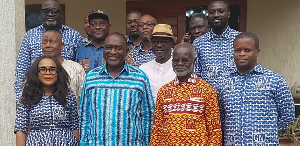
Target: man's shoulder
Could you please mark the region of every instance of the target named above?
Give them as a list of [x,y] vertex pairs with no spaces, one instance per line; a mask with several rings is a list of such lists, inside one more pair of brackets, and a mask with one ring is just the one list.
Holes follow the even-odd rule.
[[263,72],[263,76],[267,77],[274,78],[274,80],[284,79],[284,77],[280,74],[271,70],[268,69],[262,66],[261,67],[261,68]]
[[42,35],[45,30],[43,26],[42,25],[38,25],[40,26],[37,26],[31,29],[26,32],[26,36],[30,36],[32,34],[41,34]]
[[66,62],[66,65],[74,69],[75,69],[75,71],[81,70],[79,71],[83,70],[82,64],[81,66],[79,63],[78,63],[74,61],[65,59],[64,62],[65,64]]
[[144,77],[147,77],[144,71],[141,69],[135,66],[128,64],[127,63],[127,67],[129,74],[136,75],[140,75]]
[[62,25],[63,30],[62,28],[62,30],[69,32],[72,32],[74,34],[82,36],[81,35],[79,32],[72,28],[65,25]]

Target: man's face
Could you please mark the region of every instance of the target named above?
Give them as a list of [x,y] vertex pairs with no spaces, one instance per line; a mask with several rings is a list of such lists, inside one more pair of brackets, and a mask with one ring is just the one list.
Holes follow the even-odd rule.
[[131,36],[135,35],[138,36],[137,27],[137,25],[141,16],[139,13],[136,13],[134,12],[127,15],[127,25],[126,23],[127,33],[130,37]]
[[89,30],[89,26],[88,15],[91,13],[87,14],[84,20],[84,29],[85,33],[89,36],[90,34]]
[[64,46],[62,42],[61,38],[57,32],[48,31],[50,32],[45,32],[43,36],[42,37],[42,50],[44,55],[46,56],[50,56],[57,57],[61,55],[61,50],[62,50]]
[[153,30],[156,24],[156,21],[152,16],[148,15],[143,15],[140,19],[138,25],[138,31],[139,35],[142,40],[146,40],[147,38],[149,41],[152,35]]
[[209,30],[208,21],[203,19],[204,18],[197,17],[195,18],[194,19],[190,21],[189,26],[191,37],[192,42],[194,40],[200,36],[208,32]]
[[110,29],[110,25],[107,20],[105,20],[98,18],[94,18],[96,19],[92,19],[89,24],[90,35],[91,35],[93,39],[102,39],[104,40],[109,34]]
[[239,38],[235,40],[233,45],[234,49],[234,60],[238,69],[241,70],[249,70],[249,71],[254,68],[257,62],[257,58],[259,54],[260,50],[260,49],[255,48],[254,44],[254,40],[251,38]]
[[212,29],[222,29],[227,26],[228,22],[228,20],[230,17],[230,12],[228,12],[228,8],[226,4],[227,3],[225,3],[221,1],[215,1],[211,3],[210,3],[208,7],[208,11],[209,15],[208,18],[209,24]]
[[193,73],[194,69],[195,59],[193,59],[193,55],[191,49],[183,47],[179,48],[178,48],[173,51],[173,58],[172,63],[173,71],[175,72],[176,76],[181,77],[189,76]]
[[46,0],[42,5],[42,17],[44,24],[45,25],[49,27],[56,27],[61,25],[61,20],[63,12],[62,12],[59,2],[55,1]]
[[126,56],[128,52],[127,48],[127,44],[125,40],[121,36],[115,35],[111,35],[107,37],[104,43],[104,49],[103,56],[107,64],[107,66],[115,68],[117,68],[123,65],[124,65],[125,59]]
[[173,43],[171,42],[174,41],[170,38],[166,37],[152,37],[152,40],[151,38],[153,52],[157,59],[160,59],[164,58],[171,53],[171,48]]

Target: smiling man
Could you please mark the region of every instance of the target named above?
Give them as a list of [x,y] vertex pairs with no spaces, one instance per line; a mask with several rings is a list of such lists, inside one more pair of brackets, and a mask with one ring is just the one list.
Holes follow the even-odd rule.
[[243,32],[237,36],[234,42],[234,60],[236,64],[236,67],[227,70],[228,72],[218,80],[219,82],[217,89],[219,97],[219,101],[224,139],[224,145],[254,145],[266,146],[269,145],[279,145],[278,134],[278,130],[281,130],[292,124],[295,118],[295,113],[294,102],[290,90],[286,81],[283,76],[278,74],[263,67],[257,62],[257,58],[260,52],[259,45],[259,39],[255,34],[247,32]]
[[156,99],[159,88],[160,88],[167,83],[173,80],[176,76],[172,68],[172,59],[171,54],[172,46],[176,37],[173,36],[173,33],[170,25],[164,24],[157,24],[154,28],[151,40],[152,44],[152,48],[153,52],[156,57],[155,59],[140,66],[139,68],[145,72],[149,79],[153,96],[154,102],[156,102]]
[[150,137],[153,118],[154,106],[152,95],[148,78],[141,70],[134,66],[128,64],[124,61],[128,52],[126,43],[126,39],[123,34],[117,33],[111,33],[106,39],[104,43],[104,58],[106,62],[105,65],[96,68],[88,72],[86,76],[80,103],[80,139],[80,146],[101,145],[127,145],[148,146]]
[[136,47],[131,53],[131,56],[135,65],[135,66],[139,67],[139,66],[152,60],[155,59],[155,55],[153,54],[151,41],[153,29],[157,23],[155,18],[150,15],[146,14],[140,18],[138,25],[137,23],[139,37],[142,39],[142,43],[141,43],[140,47]]
[[208,21],[211,28],[211,31],[201,36],[194,40],[193,44],[195,48],[197,53],[197,57],[195,65],[195,70],[198,76],[205,80],[210,84],[215,87],[217,85],[216,81],[217,77],[225,71],[222,70],[223,66],[234,66],[233,57],[233,42],[235,38],[239,33],[239,32],[230,28],[228,24],[228,20],[230,17],[230,6],[227,0],[213,0],[208,6],[208,14],[209,12]]
[[173,53],[172,65],[173,69],[176,74],[176,78],[159,89],[155,110],[154,120],[151,137],[150,145],[157,146],[189,145],[222,146],[222,137],[220,117],[216,92],[212,86],[200,78],[198,78],[194,72],[194,66],[196,57],[196,53],[193,46],[188,43],[182,43],[175,46]]
[[61,4],[56,0],[47,0],[42,3],[41,13],[43,21],[43,24],[32,29],[27,32],[24,37],[19,53],[17,61],[16,70],[15,76],[16,80],[14,84],[14,88],[16,93],[16,102],[18,102],[23,87],[24,81],[24,77],[26,72],[33,62],[39,57],[43,55],[41,47],[42,43],[42,35],[48,30],[56,30],[61,34],[63,43],[65,44],[63,49],[61,51],[61,55],[63,58],[75,61],[77,49],[82,45],[82,36],[75,30],[69,27],[62,24],[61,20],[63,16],[63,12],[61,8]]
[[103,59],[104,41],[109,34],[110,28],[111,26],[109,22],[109,18],[106,12],[101,10],[97,10],[92,13],[88,15],[89,27],[89,32],[91,37],[91,41],[86,44],[81,46],[78,50],[76,58],[76,61],[80,63],[82,65],[86,72],[103,64]]

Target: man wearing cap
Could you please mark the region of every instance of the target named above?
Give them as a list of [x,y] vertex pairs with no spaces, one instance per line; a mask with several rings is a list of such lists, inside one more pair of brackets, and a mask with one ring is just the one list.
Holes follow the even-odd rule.
[[156,57],[155,59],[140,66],[139,68],[145,72],[149,79],[153,95],[154,103],[156,100],[157,95],[159,88],[160,88],[167,83],[173,80],[176,76],[172,68],[172,57],[171,53],[173,42],[175,41],[176,37],[173,36],[173,33],[170,25],[164,24],[157,24],[154,28],[151,39],[153,52]]
[[109,18],[106,12],[100,10],[96,10],[88,16],[89,26],[89,30],[92,40],[86,44],[81,46],[78,50],[76,58],[76,61],[80,63],[82,65],[86,72],[103,64],[103,49],[104,41],[109,34],[110,28]]
[[23,88],[25,74],[33,62],[39,57],[43,55],[42,49],[41,44],[42,46],[42,36],[45,32],[49,30],[53,30],[57,31],[61,34],[63,43],[65,44],[63,49],[61,52],[61,56],[65,59],[67,59],[75,61],[76,57],[76,53],[78,49],[82,44],[82,37],[79,32],[63,24],[62,23],[63,12],[61,6],[60,2],[56,0],[45,0],[42,5],[41,12],[42,18],[44,23],[34,28],[29,30],[25,35],[23,40],[21,46],[18,56],[17,63],[15,71],[15,78],[16,80],[14,84],[14,89],[16,93],[16,102],[18,102],[21,93]]

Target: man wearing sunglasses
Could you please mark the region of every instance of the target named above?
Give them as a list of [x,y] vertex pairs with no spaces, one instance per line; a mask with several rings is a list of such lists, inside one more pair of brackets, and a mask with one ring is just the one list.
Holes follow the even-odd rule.
[[155,59],[155,55],[153,54],[152,49],[151,39],[153,30],[156,24],[157,23],[155,18],[150,15],[146,14],[140,18],[138,25],[137,23],[137,26],[139,35],[142,40],[140,47],[133,49],[135,50],[131,52],[131,56],[133,60],[135,65],[138,67],[143,64]]
[[43,55],[41,44],[42,40],[42,35],[48,30],[56,30],[61,34],[63,43],[65,44],[63,49],[61,52],[61,56],[66,59],[75,60],[77,49],[81,46],[82,42],[82,37],[79,32],[69,27],[62,24],[63,13],[60,2],[56,0],[47,0],[42,3],[41,14],[44,23],[30,30],[25,34],[19,53],[17,61],[15,77],[17,78],[14,84],[14,88],[16,93],[16,102],[18,102],[19,97],[23,87],[24,79],[25,74],[28,69],[35,60],[37,58]]
[[154,101],[155,102],[159,88],[160,88],[164,85],[173,80],[176,76],[172,68],[172,60],[171,53],[172,48],[171,48],[176,38],[176,37],[173,36],[173,33],[170,25],[164,24],[157,24],[154,28],[151,39],[153,52],[156,57],[156,58],[146,63],[141,65],[139,68],[145,72],[149,79],[152,92]]

